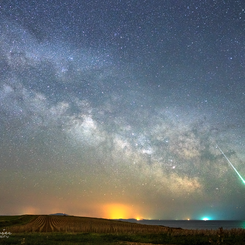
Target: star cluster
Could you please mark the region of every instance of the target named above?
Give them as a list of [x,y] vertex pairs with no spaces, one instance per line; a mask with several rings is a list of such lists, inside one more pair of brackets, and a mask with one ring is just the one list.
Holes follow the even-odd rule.
[[241,1],[181,1],[175,2],[151,0],[109,1],[79,1],[75,0],[19,1],[10,0],[0,4],[0,184],[1,214],[66,212],[70,214],[111,218],[109,211],[112,206],[122,210],[124,218],[184,219],[188,217],[198,219],[204,212],[218,219],[241,219],[244,214],[244,186],[216,146],[217,143],[242,176],[245,176],[245,126],[244,115],[245,94],[244,75],[245,63],[245,4]]

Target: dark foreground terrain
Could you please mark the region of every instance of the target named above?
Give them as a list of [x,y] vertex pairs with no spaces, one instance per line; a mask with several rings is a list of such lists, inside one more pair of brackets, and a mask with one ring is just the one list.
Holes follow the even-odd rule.
[[21,216],[0,216],[0,244],[43,244],[64,244],[125,244],[129,245],[144,244],[184,244],[189,245],[194,244],[198,245],[207,244],[218,244],[245,245],[245,229],[224,230],[221,228],[217,230],[189,230],[165,227],[161,226],[144,225],[112,220],[92,218],[71,216],[37,215],[23,215]]

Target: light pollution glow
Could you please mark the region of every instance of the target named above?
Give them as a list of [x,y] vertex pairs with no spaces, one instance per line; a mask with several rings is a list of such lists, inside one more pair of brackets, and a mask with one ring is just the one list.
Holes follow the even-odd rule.
[[112,204],[108,204],[103,208],[103,212],[106,218],[113,219],[125,219],[134,218],[138,220],[142,218],[142,217],[135,208],[125,204],[115,203],[110,203]]

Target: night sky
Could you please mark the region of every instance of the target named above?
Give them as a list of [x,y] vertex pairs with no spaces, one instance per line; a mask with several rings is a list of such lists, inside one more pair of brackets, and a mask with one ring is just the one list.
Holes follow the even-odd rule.
[[245,174],[245,2],[241,0],[191,0],[187,1],[149,0],[3,0],[0,4],[0,214],[47,214],[61,212],[73,215],[111,218],[179,219],[245,219],[245,185],[242,180]]

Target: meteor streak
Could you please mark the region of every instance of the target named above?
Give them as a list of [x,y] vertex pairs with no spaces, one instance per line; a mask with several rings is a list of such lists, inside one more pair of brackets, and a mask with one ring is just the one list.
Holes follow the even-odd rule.
[[230,165],[232,167],[239,177],[243,182],[245,185],[245,181],[236,169],[227,157],[217,144],[216,145],[216,146],[222,154],[226,159]]

